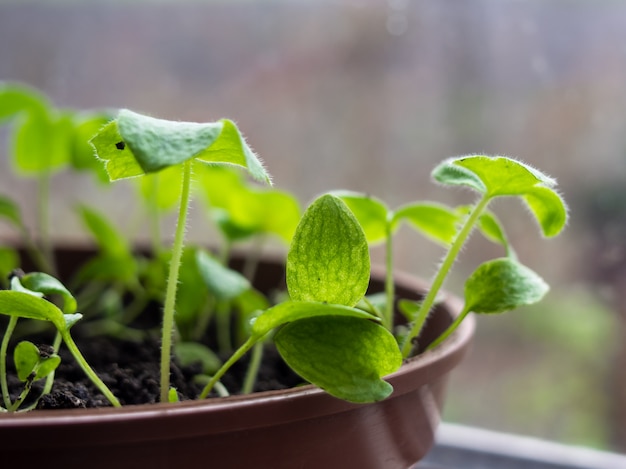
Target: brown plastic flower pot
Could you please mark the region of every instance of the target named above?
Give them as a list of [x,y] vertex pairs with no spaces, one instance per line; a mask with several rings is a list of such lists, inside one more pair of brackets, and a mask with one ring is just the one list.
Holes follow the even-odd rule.
[[[38,411],[0,416],[0,458],[3,467],[28,467],[36,462],[48,468],[116,469],[129,468],[302,469],[407,469],[419,461],[432,446],[442,407],[449,373],[459,362],[470,344],[475,326],[471,317],[441,346],[410,359],[395,373],[387,377],[395,392],[386,400],[372,404],[352,404],[337,399],[310,385],[284,390],[263,392],[250,395],[177,403],[66,411]],[[436,308],[419,341],[425,345],[443,331],[461,309],[455,297],[448,297]],[[413,277],[400,275],[396,279],[399,296],[418,299],[425,286]],[[280,283],[284,269],[277,263],[265,262],[258,276],[271,286]],[[381,276],[374,275],[371,287],[381,289]]]

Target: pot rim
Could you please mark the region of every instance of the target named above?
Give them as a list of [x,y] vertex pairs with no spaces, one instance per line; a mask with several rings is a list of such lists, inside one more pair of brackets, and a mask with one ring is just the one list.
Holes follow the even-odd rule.
[[[278,425],[282,423],[327,416],[356,409],[369,405],[351,403],[335,398],[316,386],[310,384],[299,387],[200,400],[192,400],[175,403],[160,403],[89,409],[50,410],[0,414],[0,430],[10,431],[19,429],[26,431],[45,428],[51,433],[62,428],[74,428],[86,431],[96,423],[105,431],[115,433],[115,438],[124,441],[165,438],[163,429],[156,425],[146,431],[145,422],[154,419],[185,420],[183,433],[178,432],[177,437],[184,437]],[[470,314],[454,332],[440,346],[406,360],[400,369],[384,378],[394,387],[393,394],[380,403],[402,396],[442,377],[459,363],[469,346],[475,329],[475,318]],[[395,278],[396,284],[424,291],[426,283],[418,278],[406,273],[396,273]],[[447,312],[454,317],[460,313],[463,304],[459,298],[446,293],[441,302]],[[208,426],[207,417],[212,421]],[[374,268],[372,278],[376,275]]]
[[[345,402],[328,394],[323,390],[311,384],[287,389],[266,391],[245,395],[239,395],[201,400],[193,400],[176,403],[161,403],[124,406],[120,408],[74,409],[24,412],[0,415],[0,427],[51,425],[76,425],[96,419],[102,422],[115,422],[123,420],[143,420],[158,416],[183,416],[187,414],[198,414],[251,408],[260,404],[278,406],[288,401],[308,401],[306,405],[299,407],[299,418],[304,419],[312,414],[321,415],[317,403],[324,402],[326,415],[365,405]],[[422,370],[427,378],[431,376],[431,368],[438,368],[437,374],[442,374],[441,367],[446,372],[453,368],[461,359],[472,337],[475,327],[475,318],[470,315],[449,338],[436,348],[420,354],[407,360],[400,369],[384,378],[394,387],[394,392],[388,399],[404,394],[427,382],[417,384],[413,374]],[[459,301],[454,297],[445,299],[446,304]],[[295,420],[293,413],[284,419]]]

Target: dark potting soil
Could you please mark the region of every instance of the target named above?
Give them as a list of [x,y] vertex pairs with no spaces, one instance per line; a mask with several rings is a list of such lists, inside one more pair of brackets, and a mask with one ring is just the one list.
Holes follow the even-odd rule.
[[[77,342],[82,353],[98,375],[123,405],[155,403],[159,401],[159,371],[160,345],[157,339],[150,338],[141,343],[118,340],[103,336]],[[62,347],[59,353],[62,361],[56,372],[53,386],[51,392],[39,401],[38,409],[59,409],[105,407],[111,405],[89,380],[68,351]],[[274,349],[268,346],[263,355],[263,359],[254,392],[292,387],[302,383],[301,379],[288,368]],[[174,360],[171,367],[171,385],[177,389],[180,400],[196,399],[202,389],[202,385],[196,383],[193,378],[201,372],[200,364],[182,367]],[[221,381],[232,394],[238,393],[241,388],[247,368],[248,357],[243,357]],[[24,387],[10,371],[9,376],[9,387],[14,401]],[[45,380],[40,380],[33,385],[31,395],[38,396]]]

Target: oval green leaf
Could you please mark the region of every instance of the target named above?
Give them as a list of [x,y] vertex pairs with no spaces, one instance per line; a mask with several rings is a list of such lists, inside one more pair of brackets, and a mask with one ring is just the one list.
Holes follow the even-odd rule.
[[33,372],[40,359],[39,349],[32,343],[28,341],[20,341],[15,347],[13,354],[14,362],[18,377],[21,382],[26,382]]
[[353,306],[363,297],[368,287],[370,274],[370,255],[366,237],[354,215],[338,197],[326,194],[314,201],[304,214],[296,230],[287,258],[286,273],[287,285],[292,301],[314,301]]
[[81,205],[77,209],[79,215],[84,225],[88,230],[94,239],[100,250],[108,255],[115,257],[126,257],[130,255],[130,249],[126,239],[113,225],[106,217],[94,209]]
[[477,313],[501,313],[520,306],[529,305],[540,301],[549,290],[548,286],[545,281],[529,268],[510,258],[500,258],[483,263],[470,275],[465,284],[465,309]]
[[238,272],[226,267],[205,251],[199,249],[196,253],[196,261],[198,269],[206,286],[218,301],[231,301],[247,290],[251,288],[250,282],[242,275]]
[[292,322],[279,330],[274,339],[278,350],[285,361],[292,369],[306,380],[320,387],[333,396],[355,403],[366,403],[379,401],[389,396],[393,390],[392,386],[381,378],[395,371],[401,366],[402,357],[395,339],[384,327],[371,321],[347,317],[319,317]]
[[174,347],[174,352],[178,360],[182,366],[189,366],[195,363],[200,363],[203,374],[212,375],[221,367],[222,363],[218,356],[209,348],[201,343],[193,342],[177,342]]
[[70,159],[71,140],[73,129],[71,117],[65,114],[58,115],[51,115],[46,112],[31,112],[25,116],[15,133],[14,154],[14,161],[17,169],[24,174],[40,174],[46,172],[52,172],[59,169],[69,163]]
[[428,238],[446,247],[450,245],[454,240],[458,231],[459,223],[462,219],[461,215],[451,208],[441,204],[430,202],[423,203],[413,203],[402,206],[395,211],[393,218],[393,223],[396,224],[405,221],[409,223],[409,225]]

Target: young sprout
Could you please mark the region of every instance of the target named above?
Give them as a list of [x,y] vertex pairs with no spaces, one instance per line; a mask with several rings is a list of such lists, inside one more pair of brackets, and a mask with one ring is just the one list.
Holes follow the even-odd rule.
[[290,300],[266,310],[254,320],[249,338],[213,377],[200,396],[205,397],[233,363],[271,332],[276,331],[274,338],[278,350],[288,365],[306,380],[321,387],[334,396],[353,402],[373,402],[386,398],[392,391],[391,385],[381,379],[399,368],[402,360],[395,338],[372,314],[355,307],[364,296],[368,287],[370,275],[370,261],[367,242],[363,231],[354,216],[340,199],[333,195],[328,194],[320,197],[309,206],[296,229],[287,258],[286,275]]
[[481,265],[468,279],[465,286],[465,306],[461,314],[444,334],[431,344],[430,349],[442,342],[458,325],[470,311],[478,313],[498,313],[540,301],[548,289],[547,284],[535,273],[518,262],[515,252],[510,245],[499,221],[487,208],[493,199],[505,196],[519,197],[524,201],[538,222],[545,238],[556,236],[565,226],[567,219],[567,209],[561,197],[554,189],[556,182],[539,171],[511,158],[476,155],[446,160],[433,170],[433,180],[443,184],[469,187],[481,195],[474,206],[464,206],[453,209],[437,203],[423,202],[408,204],[391,212],[383,202],[369,196],[348,192],[337,193],[353,212],[364,228],[370,244],[385,240],[387,247],[386,307],[381,315],[384,324],[391,329],[394,300],[393,280],[392,237],[399,224],[405,222],[448,249],[429,290],[420,305],[414,308],[404,302],[401,306],[409,315],[411,324],[409,332],[402,340],[402,351],[405,358],[413,352],[415,342],[459,253],[476,226],[489,239],[504,246],[507,256]]
[[[0,82],[0,123],[5,120],[13,126],[11,151],[13,166],[21,175],[38,178],[37,191],[38,240],[33,241],[19,217],[9,217],[25,240],[31,257],[40,269],[54,273],[55,267],[49,231],[50,225],[50,212],[49,205],[52,175],[67,167],[80,171],[84,170],[95,171],[102,179],[102,169],[96,167],[87,140],[90,135],[108,120],[108,116],[98,112],[84,114],[55,108],[47,98],[32,88],[17,84]],[[7,214],[2,208],[3,203],[0,201],[0,217]]]
[[200,163],[235,165],[243,167],[256,179],[270,183],[270,178],[258,158],[246,143],[233,122],[226,119],[206,124],[170,121],[152,118],[127,110],[121,110],[116,119],[107,124],[91,141],[96,150],[97,157],[103,161],[111,181],[146,175],[177,166],[182,167],[182,183],[177,223],[168,276],[163,314],[160,382],[161,402],[169,402],[170,361],[179,270],[182,258],[187,215],[191,194],[191,183],[192,165]]
[[[0,375],[4,402],[10,410],[16,410],[26,397],[24,393],[14,405],[10,403],[6,378],[6,354],[9,339],[19,318],[32,319],[50,322],[55,326],[57,333],[50,356],[33,359],[32,348],[28,345],[21,345],[14,354],[19,378],[26,382],[26,394],[30,389],[33,379],[47,378],[44,394],[48,392],[52,385],[53,373],[58,363],[54,357],[62,340],[86,375],[114,406],[119,407],[120,403],[89,365],[76,345],[70,333],[70,328],[83,317],[76,310],[76,301],[69,291],[56,278],[44,273],[32,273],[20,277],[16,276],[12,277],[12,290],[0,290],[0,313],[9,316],[9,324],[6,329],[0,349]],[[42,296],[51,294],[61,295],[64,305],[62,310]]]

